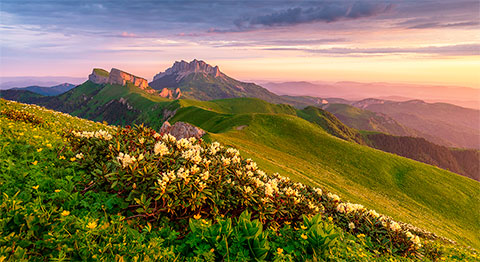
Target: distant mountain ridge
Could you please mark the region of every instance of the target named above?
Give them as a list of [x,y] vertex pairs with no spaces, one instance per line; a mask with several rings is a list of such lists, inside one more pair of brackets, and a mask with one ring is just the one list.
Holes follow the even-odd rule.
[[262,85],[271,91],[281,95],[297,96],[330,97],[336,97],[351,100],[360,100],[368,98],[385,97],[400,97],[405,100],[419,99],[430,102],[444,102],[475,109],[480,109],[480,89],[476,88],[457,86],[448,86],[417,84],[391,83],[380,82],[364,83],[350,81],[332,82],[316,82],[299,81],[295,82],[267,82]]
[[379,112],[388,115],[403,125],[427,135],[438,137],[443,140],[435,141],[423,136],[427,139],[441,145],[467,148],[480,149],[480,110],[465,108],[445,103],[427,103],[421,100],[412,100],[400,102],[378,99],[366,99],[353,103],[352,106],[374,112]]
[[61,84],[49,87],[37,86],[29,86],[25,87],[11,88],[14,90],[23,90],[46,96],[53,96],[61,94],[66,92],[70,90],[76,86],[76,85],[68,83],[64,83],[62,84]]

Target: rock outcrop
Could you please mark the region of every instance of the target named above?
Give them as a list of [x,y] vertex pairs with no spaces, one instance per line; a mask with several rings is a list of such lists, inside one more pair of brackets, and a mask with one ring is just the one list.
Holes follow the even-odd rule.
[[153,82],[154,81],[161,78],[165,76],[174,75],[177,81],[189,74],[194,73],[202,73],[207,74],[214,77],[219,77],[224,75],[221,73],[218,66],[214,67],[208,64],[201,60],[194,60],[190,62],[183,61],[185,60],[175,62],[172,67],[168,68],[165,72],[162,72],[154,76]]
[[109,74],[106,70],[101,69],[97,68],[94,68],[92,72],[89,76],[89,80],[94,83],[99,84],[104,84],[108,82]]
[[172,125],[167,121],[165,121],[162,126],[160,130],[161,135],[162,134],[166,134],[168,133],[178,139],[194,137],[198,139],[202,137],[205,133],[205,131],[199,128],[184,122],[176,122],[176,123]]
[[148,81],[145,79],[125,72],[117,69],[116,68],[112,68],[107,81],[110,84],[126,85],[128,81],[129,82],[142,89],[146,89],[148,86]]
[[163,97],[171,99],[178,99],[180,98],[182,94],[180,89],[178,87],[176,90],[172,91],[172,90],[167,88],[163,88],[158,94]]
[[[128,82],[144,90],[150,91],[149,85],[147,80],[141,77],[136,76],[120,70],[115,68],[111,69],[110,73],[102,69],[95,68],[89,76],[89,80],[94,83],[99,84],[115,84],[125,86]],[[151,90],[152,92],[155,90]]]

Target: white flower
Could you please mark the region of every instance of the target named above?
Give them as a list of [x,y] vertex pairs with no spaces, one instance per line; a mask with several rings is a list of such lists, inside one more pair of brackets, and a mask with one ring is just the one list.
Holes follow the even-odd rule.
[[228,155],[233,157],[234,156],[239,156],[240,154],[238,150],[233,148],[228,148],[226,152],[227,154]]
[[189,176],[190,171],[189,170],[185,170],[182,166],[182,168],[178,169],[177,173],[177,177],[181,178],[182,179],[187,183],[190,181]]
[[126,168],[128,166],[132,164],[136,161],[136,158],[134,157],[132,157],[127,154],[125,154],[121,152],[121,154],[120,152],[118,157],[117,155],[117,160],[122,164],[122,168]]
[[222,164],[223,162],[223,165],[227,166],[231,164],[231,160],[230,158],[226,158],[222,156],[221,158]]
[[333,201],[340,201],[340,197],[338,195],[330,193],[327,193],[327,197]]
[[154,147],[154,151],[155,155],[159,155],[161,156],[165,155],[169,153],[169,150],[167,146],[162,142],[157,142]]
[[170,134],[164,134],[162,138],[163,141],[168,143],[169,142],[176,142],[176,138]]
[[293,196],[298,197],[298,191],[295,189],[290,188],[292,187],[286,187],[288,188],[284,189],[285,193],[285,195],[289,196]]
[[396,222],[395,221],[391,221],[390,225],[390,229],[393,231],[400,231],[401,229],[400,225]]
[[217,153],[220,149],[220,144],[218,142],[214,142],[210,145],[209,150],[209,154],[214,155],[218,154]]
[[349,228],[353,230],[354,228],[355,230],[355,224],[352,222],[350,222],[348,226],[349,226]]
[[323,194],[322,189],[318,188],[314,188],[313,190],[320,196]]
[[371,216],[375,218],[378,218],[380,215],[374,210],[369,210],[367,213]]
[[189,142],[190,141],[184,138],[183,138],[181,139],[176,142],[177,148],[182,149],[180,150],[187,149],[188,149],[193,145]]
[[205,181],[209,179],[210,173],[209,175],[209,171],[204,171],[206,172],[203,172],[200,176],[201,179]]
[[199,172],[200,171],[200,167],[199,169],[198,166],[195,164],[194,166],[190,168],[190,173],[193,175]]
[[245,166],[247,170],[255,171],[257,168],[257,164],[250,159],[247,159],[247,165]]
[[84,157],[83,153],[78,153],[78,155],[77,153],[75,157],[78,159],[82,159]]

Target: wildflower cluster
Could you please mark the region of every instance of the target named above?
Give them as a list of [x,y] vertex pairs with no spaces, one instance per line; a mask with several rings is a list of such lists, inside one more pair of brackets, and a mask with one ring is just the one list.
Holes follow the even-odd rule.
[[[205,217],[216,217],[222,215],[234,216],[248,210],[263,223],[277,227],[289,221],[298,221],[302,215],[323,214],[333,219],[335,223],[344,229],[356,234],[364,234],[372,238],[375,243],[384,246],[385,241],[390,242],[400,253],[411,254],[417,252],[420,245],[419,239],[410,232],[402,229],[399,224],[388,218],[357,204],[343,203],[337,195],[293,181],[278,174],[269,175],[259,169],[256,163],[250,159],[243,159],[237,149],[226,148],[215,142],[208,144],[194,138],[178,140],[169,134],[158,134],[154,130],[141,126],[120,129],[107,141],[96,138],[95,134],[81,135],[74,131],[71,136],[67,136],[75,153],[82,153],[86,156],[83,161],[91,166],[103,166],[96,169],[92,179],[97,187],[107,190],[113,190],[126,199],[134,202],[132,211],[152,221],[163,216],[176,219],[201,215]],[[89,152],[99,152],[94,156]]]
[[17,121],[20,121],[37,125],[44,123],[44,120],[37,116],[33,114],[29,113],[25,111],[12,109],[5,109],[1,111],[1,114],[4,115],[10,119]]
[[98,130],[100,131],[88,131],[78,132],[74,131],[71,133],[77,137],[88,138],[92,138],[94,137],[100,139],[107,140],[107,141],[111,139],[112,137],[112,136],[108,131],[102,130]]

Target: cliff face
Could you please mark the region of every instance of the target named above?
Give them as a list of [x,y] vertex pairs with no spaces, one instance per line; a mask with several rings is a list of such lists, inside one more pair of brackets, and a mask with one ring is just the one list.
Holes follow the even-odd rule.
[[99,84],[104,84],[108,82],[109,73],[103,69],[95,68],[89,76],[89,80],[94,83]]
[[109,77],[107,82],[110,84],[126,85],[127,81],[142,89],[146,89],[148,86],[148,81],[145,79],[125,72],[114,68],[113,67],[109,75]]
[[94,83],[99,84],[115,84],[124,86],[129,82],[138,87],[144,90],[148,88],[148,81],[145,79],[128,73],[115,68],[111,69],[110,73],[102,69],[95,68],[89,76],[89,80]]

